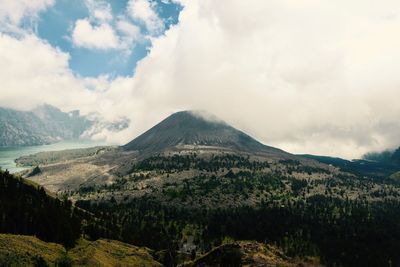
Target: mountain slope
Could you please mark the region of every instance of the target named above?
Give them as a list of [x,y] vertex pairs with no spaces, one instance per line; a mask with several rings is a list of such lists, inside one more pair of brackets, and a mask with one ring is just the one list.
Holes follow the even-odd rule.
[[12,146],[25,145],[44,144],[49,143],[56,140],[46,132],[44,122],[41,120],[31,112],[23,112],[4,108],[0,108],[0,146]]
[[99,116],[89,115],[91,116],[81,116],[79,111],[63,112],[57,108],[49,105],[42,105],[30,111],[21,111],[10,109],[0,107],[0,146],[14,146],[39,145],[53,143],[62,140],[78,139],[82,136],[89,137],[104,130],[112,131],[116,132],[126,128],[128,125],[128,120],[124,119],[114,122],[106,122]]
[[[24,161],[26,165],[36,165],[41,162],[52,162],[41,167],[42,173],[31,178],[54,191],[76,190],[80,187],[91,187],[102,184],[110,184],[120,177],[132,174],[137,166],[142,161],[157,156],[187,155],[196,154],[196,158],[188,168],[197,169],[194,165],[202,161],[206,163],[216,156],[224,157],[228,155],[238,156],[237,160],[264,162],[280,164],[280,160],[290,164],[299,164],[316,168],[328,168],[328,166],[314,161],[290,154],[279,149],[264,145],[246,134],[214,118],[209,119],[190,111],[176,112],[124,146],[106,151],[100,154],[73,159],[69,158],[68,162],[62,161],[54,161],[54,152],[41,153],[28,157],[28,161],[21,159],[16,159],[19,163]],[[69,153],[73,155],[83,155],[87,152],[63,151],[59,153]],[[58,159],[66,158],[59,154]],[[47,158],[50,160],[42,160]]]
[[307,154],[299,155],[299,156],[315,160],[324,164],[328,164],[339,168],[344,172],[352,173],[358,175],[362,176],[366,176],[374,178],[378,178],[382,179],[387,177],[395,172],[400,170],[400,165],[392,164],[387,162],[383,162],[364,160],[348,160],[339,158],[324,156],[311,155]]
[[366,154],[362,156],[362,159],[357,159],[349,160],[338,158],[325,156],[309,155],[310,154],[298,155],[299,156],[315,160],[322,163],[331,165],[339,168],[343,171],[353,173],[357,175],[366,176],[380,179],[389,177],[390,175],[400,171],[400,147],[397,149],[392,151],[388,150],[381,152],[371,152]]
[[222,150],[228,150],[236,152],[261,153],[275,155],[283,155],[288,154],[281,150],[266,146],[244,133],[215,118],[206,118],[203,114],[190,111],[182,111],[173,114],[147,131],[124,146],[122,147],[127,150],[137,150],[143,153],[160,153],[169,150],[181,150],[199,148],[203,149],[207,147]]
[[302,260],[298,259],[293,259],[285,255],[283,251],[276,247],[256,242],[244,241],[239,242],[224,244],[215,248],[209,252],[203,255],[192,262],[187,262],[181,265],[181,267],[201,267],[248,266],[269,266],[292,267],[296,267],[300,266],[307,267],[323,267],[318,261],[319,260],[310,258]]
[[374,162],[400,167],[400,147],[396,148],[398,149],[390,150],[386,150],[382,152],[373,152],[367,153],[363,155],[362,159]]
[[1,217],[0,232],[6,233],[35,235],[46,241],[56,242],[68,246],[72,245],[79,236],[81,231],[81,227],[80,223],[81,219],[73,209],[70,202],[63,202],[48,195],[42,187],[39,187],[33,183],[16,177],[0,170],[0,211]]
[[4,233],[28,235],[33,235],[47,242],[53,242],[64,245],[66,247],[72,247],[83,232],[87,238],[108,237],[119,237],[112,229],[105,227],[104,221],[100,221],[91,214],[73,205],[72,202],[66,199],[61,200],[50,194],[42,187],[31,181],[13,175],[0,169],[0,233]]
[[101,239],[94,241],[88,241],[81,238],[76,246],[70,250],[66,251],[65,248],[58,244],[45,242],[33,236],[25,236],[5,234],[0,234],[0,266],[90,266],[161,266],[161,264],[155,261],[149,253],[150,250],[123,243],[115,240]]
[[62,258],[65,253],[65,249],[62,245],[54,243],[47,243],[33,236],[26,236],[6,234],[0,234],[0,258],[1,266],[47,266],[43,263],[51,264],[55,264],[57,260]]
[[0,233],[8,233],[0,235],[0,266],[49,266],[45,264],[60,266],[72,266],[64,264],[70,263],[74,266],[123,266],[161,266],[158,262],[154,261],[148,249],[137,247],[117,241],[105,239],[99,239],[95,241],[88,241],[79,237],[83,236],[90,239],[105,238],[111,237],[120,238],[117,230],[111,231],[103,226],[111,222],[102,221],[85,211],[72,205],[70,201],[63,201],[51,196],[41,187],[29,181],[14,176],[0,170]]

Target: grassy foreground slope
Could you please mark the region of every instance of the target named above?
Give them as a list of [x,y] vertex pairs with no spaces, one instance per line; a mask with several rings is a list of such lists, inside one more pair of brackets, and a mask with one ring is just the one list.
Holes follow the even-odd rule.
[[[109,236],[108,230],[97,225],[98,219],[86,212],[73,206],[71,202],[64,200],[60,200],[51,196],[41,187],[33,183],[0,170],[0,233],[8,233],[0,235],[0,267],[11,266],[162,266],[150,256],[150,250],[108,239],[96,239],[100,237],[104,238]],[[81,238],[84,232],[85,237],[98,240],[90,241]]]
[[227,243],[215,248],[209,252],[193,261],[187,262],[181,265],[181,267],[208,267],[229,266],[233,267],[238,266],[269,266],[292,267],[302,266],[305,267],[320,267],[322,266],[317,258],[294,259],[284,254],[283,251],[274,246],[251,241],[239,241],[241,242]]
[[0,234],[0,266],[90,266],[150,266],[162,266],[158,262],[154,261],[148,249],[137,247],[117,241],[105,239],[100,239],[96,241],[79,240],[76,246],[70,250],[66,251],[64,247],[58,244],[44,242],[35,237],[27,236],[4,234]]
[[4,234],[0,234],[0,266],[40,266],[40,262],[44,267],[43,263],[54,264],[59,259],[61,259],[65,253],[65,249],[62,245],[54,243],[47,243],[38,239],[38,238],[31,236],[27,236]]
[[73,249],[69,250],[67,256],[72,259],[73,266],[108,266],[112,267],[117,266],[163,266],[154,260],[150,254],[150,250],[146,248],[141,248],[128,244],[113,240],[105,239],[101,239],[94,241],[89,241],[81,239]]

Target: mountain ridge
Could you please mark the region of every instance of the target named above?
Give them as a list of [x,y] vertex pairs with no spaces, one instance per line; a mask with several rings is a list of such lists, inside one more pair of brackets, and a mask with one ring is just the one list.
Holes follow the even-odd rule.
[[46,104],[37,107],[29,111],[21,111],[9,108],[0,107],[0,147],[19,146],[28,146],[49,144],[64,140],[69,140],[78,139],[82,137],[89,138],[105,129],[111,131],[119,131],[128,127],[129,120],[125,118],[114,122],[108,122],[99,117],[89,116],[82,116],[78,110],[68,112],[64,112],[56,107]]

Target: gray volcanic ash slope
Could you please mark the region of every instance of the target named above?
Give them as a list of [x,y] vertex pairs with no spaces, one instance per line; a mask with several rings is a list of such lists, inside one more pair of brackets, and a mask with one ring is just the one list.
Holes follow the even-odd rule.
[[147,131],[124,146],[122,147],[128,151],[136,150],[146,154],[151,153],[160,153],[171,150],[186,150],[196,148],[210,148],[235,152],[242,152],[254,154],[262,154],[280,156],[287,156],[291,155],[279,149],[264,145],[248,135],[232,127],[224,122],[217,119],[209,119],[192,111],[182,111],[173,114],[162,121]]

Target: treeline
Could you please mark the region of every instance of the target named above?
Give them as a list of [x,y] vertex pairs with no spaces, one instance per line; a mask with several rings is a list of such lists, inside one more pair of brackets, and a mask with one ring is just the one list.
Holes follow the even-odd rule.
[[103,223],[87,212],[75,207],[66,199],[62,201],[54,197],[49,196],[42,187],[30,183],[24,179],[15,177],[6,171],[0,170],[0,233],[6,233],[28,235],[34,235],[44,241],[58,243],[68,247],[72,247],[77,239],[84,233],[88,238],[95,238],[99,236],[111,236],[110,231],[105,228]]
[[289,256],[300,256],[315,255],[320,256],[322,263],[331,266],[400,266],[400,257],[398,250],[400,243],[400,206],[398,201],[386,201],[371,203],[364,201],[352,201],[317,195],[304,200],[291,201],[281,204],[263,202],[258,208],[246,207],[227,209],[186,209],[162,205],[150,199],[141,199],[125,204],[118,204],[114,202],[99,203],[95,204],[87,201],[81,201],[76,204],[93,212],[98,216],[109,221],[119,228],[119,236],[123,241],[152,248],[152,249],[169,251],[170,258],[168,262],[177,262],[173,257],[180,246],[188,227],[191,229],[191,234],[197,247],[197,253],[208,251],[213,247],[219,245],[227,238],[232,238],[238,240],[253,240],[280,245]]

